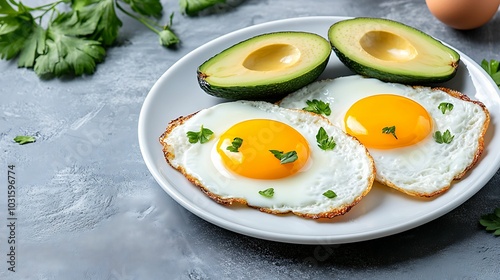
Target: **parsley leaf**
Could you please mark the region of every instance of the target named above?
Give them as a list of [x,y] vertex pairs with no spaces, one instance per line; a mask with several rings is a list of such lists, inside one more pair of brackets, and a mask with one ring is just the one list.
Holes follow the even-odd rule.
[[16,12],[7,2],[7,0],[0,0],[0,14],[15,14]]
[[272,198],[274,194],[274,190],[273,188],[270,188],[257,192],[261,195],[265,197],[271,198],[271,196]]
[[79,33],[78,35],[86,35],[90,39],[95,40],[101,43],[105,46],[111,46],[117,39],[119,30],[123,23],[118,17],[116,13],[114,4],[116,0],[73,0],[73,11],[72,16],[77,21],[72,24],[65,27],[69,30],[74,30]]
[[161,45],[169,47],[179,43],[181,41],[180,40],[177,36],[172,30],[171,28],[173,20],[174,13],[171,13],[170,18],[169,24],[164,26],[162,31],[159,32],[160,43]]
[[497,207],[494,211],[493,213],[488,214],[481,216],[480,223],[483,227],[484,226],[487,231],[493,231],[494,236],[500,236],[500,207]]
[[449,130],[447,130],[443,133],[439,131],[436,131],[434,135],[434,138],[437,143],[442,144],[444,143],[447,144],[451,143],[454,138],[454,137]]
[[21,3],[18,4],[18,11],[16,11],[4,0],[0,0],[0,15],[4,14],[5,16],[0,17],[0,58],[5,59],[11,59],[17,56],[23,49],[27,40],[31,35],[33,26],[35,25],[34,19],[25,6]]
[[122,1],[128,4],[129,4],[132,10],[142,15],[147,16],[152,16],[157,18],[161,17],[162,13],[162,5],[160,1],[158,0],[124,0]]
[[324,195],[324,196],[331,199],[332,198],[338,197],[337,196],[337,195],[334,191],[330,190],[328,190],[322,194]]
[[329,104],[322,101],[320,100],[315,99],[311,100],[306,100],[306,104],[309,106],[303,108],[303,110],[311,112],[318,114],[323,114],[327,116],[329,116],[331,114],[331,110]]
[[[15,0],[0,0],[0,58],[9,60],[18,57],[18,67],[32,67],[39,76],[50,77],[59,77],[65,75],[76,75],[91,74],[95,72],[97,64],[103,61],[107,48],[115,44],[120,29],[123,24],[116,12],[117,7],[125,14],[137,20],[159,35],[161,45],[169,46],[179,43],[179,39],[172,30],[172,15],[170,19],[170,23],[166,25],[158,25],[149,18],[161,18],[163,8],[160,0],[54,0],[54,2],[36,7],[28,7]],[[129,5],[130,9],[123,9],[119,3]],[[60,6],[65,6],[64,12],[59,10]],[[41,26],[42,21],[47,27]]]
[[237,137],[235,137],[232,142],[232,146],[228,146],[226,149],[232,152],[239,152],[239,150],[237,150],[241,147],[243,140],[244,139]]
[[25,42],[24,47],[21,51],[19,55],[18,62],[18,67],[33,67],[35,64],[35,59],[46,50],[46,31],[42,27],[35,23],[32,28],[31,37],[28,37]]
[[335,148],[336,144],[333,138],[334,137],[329,137],[326,131],[323,127],[320,127],[317,134],[316,133],[316,138],[318,146],[319,147],[323,150],[332,150]]
[[[172,27],[174,13],[171,13],[168,24],[161,25],[154,21],[161,18],[163,11],[162,0],[54,0],[50,3],[35,7],[29,7],[17,0],[0,0],[0,59],[10,60],[18,57],[18,66],[32,68],[39,76],[50,77],[59,77],[65,75],[76,75],[91,74],[95,72],[97,64],[103,61],[107,48],[115,44],[119,31],[123,24],[117,14],[116,8],[126,15],[138,21],[157,34],[161,45],[168,47],[174,46],[180,42]],[[225,0],[180,0],[179,2],[184,14],[193,15],[200,11],[216,4],[225,2]]]
[[35,137],[31,136],[16,136],[13,140],[17,143],[21,145],[22,145],[35,142],[36,141]]
[[291,163],[292,162],[296,161],[298,158],[297,153],[296,151],[292,151],[285,153],[283,151],[273,150],[268,150],[278,159],[279,159],[281,164]]
[[[163,9],[162,0],[54,0],[50,3],[35,7],[29,7],[17,0],[0,0],[0,59],[10,60],[18,57],[18,67],[24,67],[33,68],[39,76],[50,77],[57,77],[65,75],[76,75],[91,74],[95,72],[97,64],[103,61],[107,48],[115,44],[119,31],[123,24],[117,14],[117,8],[126,15],[138,21],[157,34],[161,45],[168,47],[174,46],[180,42],[172,27],[174,12],[170,14],[169,23],[161,25],[154,21],[162,17]],[[180,0],[179,2],[184,14],[193,15],[204,9],[219,3],[224,3],[226,0]]]
[[96,41],[78,37],[66,35],[64,27],[57,25],[57,20],[47,29],[46,51],[37,58],[34,68],[35,72],[40,76],[53,75],[57,77],[70,73],[74,74],[78,76],[84,74],[92,74],[95,70],[96,64],[104,59],[105,54],[105,50],[100,43]]
[[175,33],[169,28],[167,28],[159,32],[160,44],[168,47],[176,44],[180,42],[179,38],[175,35]]
[[488,73],[499,88],[500,88],[500,62],[496,60],[492,60],[488,61],[484,59],[483,59],[481,63],[481,67]]
[[214,132],[209,129],[205,128],[204,128],[202,124],[199,132],[189,131],[186,134],[188,138],[189,142],[193,144],[199,142],[202,144],[203,144],[209,141]]
[[443,102],[438,105],[438,109],[440,109],[442,113],[443,114],[444,114],[448,111],[452,111],[454,107],[454,105],[450,103],[444,102]]
[[392,127],[386,127],[382,128],[382,133],[387,134],[392,134],[396,140],[397,139],[398,139],[396,135],[396,127],[394,126],[390,126]]
[[197,14],[201,11],[218,3],[225,3],[225,0],[179,0],[179,4],[182,12],[190,16],[193,16]]

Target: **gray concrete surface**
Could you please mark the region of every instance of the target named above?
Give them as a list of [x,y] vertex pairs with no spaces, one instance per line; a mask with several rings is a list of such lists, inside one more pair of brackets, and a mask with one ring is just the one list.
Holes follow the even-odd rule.
[[[94,75],[80,78],[41,80],[30,70],[17,68],[15,61],[0,61],[0,144],[2,157],[0,195],[0,279],[327,279],[498,279],[500,272],[500,239],[485,231],[478,223],[479,217],[500,205],[500,177],[499,173],[473,197],[451,212],[429,223],[393,236],[351,244],[317,246],[285,244],[255,239],[228,231],[208,223],[190,213],[169,197],[153,179],[142,160],[137,139],[137,121],[144,98],[160,76],[179,59],[201,45],[231,31],[272,20],[309,16],[368,16],[394,19],[418,28],[451,44],[478,62],[485,58],[500,60],[500,14],[482,28],[469,31],[457,31],[444,26],[429,13],[424,1],[322,0],[307,1],[293,0],[232,1],[222,9],[212,9],[195,18],[180,15],[176,1],[163,1],[166,20],[170,11],[175,11],[174,26],[183,43],[175,50],[164,49],[158,44],[156,36],[134,21],[122,17],[125,23],[121,31],[118,46],[110,49],[105,61]],[[6,173],[10,164],[15,165],[17,182],[16,273],[8,271],[8,233],[6,210],[7,206]],[[35,135],[38,142],[22,146],[12,143],[12,137],[24,134]],[[48,1],[24,1],[28,3],[43,3]]]

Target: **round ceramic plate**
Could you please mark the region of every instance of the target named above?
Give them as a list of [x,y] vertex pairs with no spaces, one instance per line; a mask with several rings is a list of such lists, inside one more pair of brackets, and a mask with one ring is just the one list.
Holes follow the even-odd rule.
[[[139,119],[138,133],[140,148],[146,165],[160,186],[178,203],[202,219],[229,230],[257,238],[290,243],[311,244],[330,244],[354,242],[382,237],[401,232],[418,226],[444,215],[464,202],[472,196],[486,184],[500,167],[500,98],[500,91],[486,73],[473,60],[459,52],[462,58],[458,73],[453,79],[441,85],[460,91],[473,99],[482,101],[491,112],[491,122],[485,140],[486,146],[482,157],[476,166],[460,181],[455,182],[447,192],[433,199],[420,199],[408,196],[384,186],[376,184],[367,196],[347,214],[330,220],[310,220],[291,215],[275,215],[263,213],[251,208],[239,206],[228,207],[215,203],[166,163],[158,138],[164,131],[169,121],[174,119],[220,103],[220,99],[205,94],[198,85],[196,75],[197,67],[206,60],[221,51],[241,41],[260,34],[277,31],[303,31],[316,33],[326,38],[329,27],[334,23],[345,18],[337,17],[304,17],[271,22],[253,26],[220,37],[198,48],[181,59],[166,71],[151,89],[144,102]],[[333,78],[352,74],[332,53],[328,66],[320,78]]]

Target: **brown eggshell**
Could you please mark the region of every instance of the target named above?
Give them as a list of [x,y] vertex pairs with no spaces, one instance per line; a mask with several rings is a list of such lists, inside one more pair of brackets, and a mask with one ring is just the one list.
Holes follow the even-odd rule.
[[482,26],[492,19],[498,10],[500,4],[500,0],[426,0],[426,3],[430,12],[439,20],[450,27],[461,30],[467,30],[476,28]]

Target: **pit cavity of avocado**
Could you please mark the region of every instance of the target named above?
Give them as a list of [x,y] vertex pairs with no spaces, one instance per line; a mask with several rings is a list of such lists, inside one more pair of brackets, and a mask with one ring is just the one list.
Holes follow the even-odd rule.
[[292,45],[288,44],[271,44],[258,49],[249,54],[242,64],[245,68],[255,71],[278,71],[285,68],[289,67],[295,64],[300,58],[301,54],[300,50],[296,47]]
[[406,39],[398,35],[384,31],[371,31],[364,34],[360,41],[361,47],[370,55],[381,60],[399,62],[409,61],[415,58],[418,53],[414,46]]

